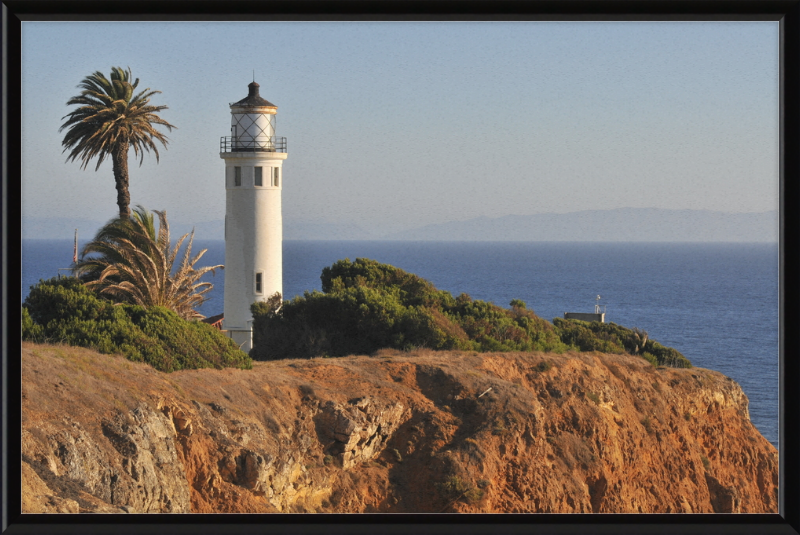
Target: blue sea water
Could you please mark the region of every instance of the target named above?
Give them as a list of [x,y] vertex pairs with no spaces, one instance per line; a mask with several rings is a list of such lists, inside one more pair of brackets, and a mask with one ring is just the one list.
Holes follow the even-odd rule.
[[[284,297],[290,298],[307,290],[321,289],[320,270],[340,259],[364,257],[391,264],[429,280],[440,289],[505,306],[513,299],[521,299],[542,318],[563,317],[564,312],[592,312],[597,294],[606,307],[606,321],[646,330],[652,339],[681,351],[695,366],[716,370],[736,380],[750,399],[750,419],[768,440],[778,447],[779,421],[779,252],[778,244],[684,243],[596,243],[456,242],[284,241]],[[38,279],[50,278],[72,262],[72,241],[24,240],[22,247],[22,301]],[[206,317],[223,312],[224,270],[206,278],[215,285],[201,311]],[[209,249],[198,265],[224,264],[224,241],[196,241],[193,250]]]

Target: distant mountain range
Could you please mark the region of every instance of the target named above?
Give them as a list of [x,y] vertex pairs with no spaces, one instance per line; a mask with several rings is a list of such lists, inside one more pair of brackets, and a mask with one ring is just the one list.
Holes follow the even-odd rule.
[[[426,241],[537,241],[698,242],[776,242],[778,238],[779,211],[751,213],[732,213],[704,210],[674,210],[647,208],[619,208],[621,209],[581,211],[561,214],[511,215],[496,218],[482,217],[467,220],[428,225],[388,234],[379,234],[364,229],[356,224],[319,221],[284,221],[284,240],[403,240]],[[90,239],[105,221],[67,218],[22,218],[22,239],[71,239],[77,227],[80,239]],[[224,220],[195,223],[171,223],[171,234],[176,237],[195,229],[196,239],[224,239]]]
[[383,239],[434,241],[604,241],[627,242],[633,241],[652,242],[778,242],[779,217],[777,211],[754,213],[732,213],[704,210],[675,210],[644,208],[621,208],[609,210],[592,210],[560,214],[512,215],[495,218],[482,217],[462,221],[428,225],[392,234]]
[[283,224],[283,236],[285,240],[371,240],[382,239],[382,236],[376,234],[365,230],[361,227],[355,224],[347,223],[333,223],[321,221],[287,221],[285,220]]

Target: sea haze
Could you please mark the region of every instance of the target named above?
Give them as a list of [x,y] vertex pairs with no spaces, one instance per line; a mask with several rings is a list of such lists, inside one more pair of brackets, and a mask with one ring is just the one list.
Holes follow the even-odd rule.
[[[779,403],[779,251],[777,243],[599,243],[332,241],[288,241],[284,241],[284,295],[289,299],[308,290],[321,290],[320,270],[340,259],[363,257],[394,265],[419,275],[455,295],[465,292],[475,299],[487,300],[506,307],[512,299],[521,299],[542,318],[563,317],[564,312],[591,312],[598,294],[602,297],[600,304],[607,307],[607,320],[624,326],[644,328],[654,340],[679,350],[696,366],[720,371],[740,383],[750,400],[751,419],[765,437],[778,447]],[[39,279],[55,276],[60,268],[70,267],[73,246],[70,240],[22,240],[22,300]],[[206,317],[223,312],[224,270],[206,278],[215,285],[201,311]],[[209,248],[199,265],[224,264],[224,241],[195,241],[195,250]]]

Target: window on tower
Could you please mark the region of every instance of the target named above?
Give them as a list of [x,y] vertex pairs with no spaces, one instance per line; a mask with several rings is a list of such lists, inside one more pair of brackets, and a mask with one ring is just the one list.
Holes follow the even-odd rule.
[[262,169],[262,167],[255,167],[254,169],[255,173],[254,178],[255,182],[255,186],[263,186]]
[[262,273],[258,271],[255,275],[255,293],[258,294],[264,293],[262,291]]
[[241,185],[241,167],[234,167],[234,186],[236,187],[240,187]]
[[272,167],[272,176],[271,185],[275,187],[279,187],[279,178],[280,168],[276,167]]

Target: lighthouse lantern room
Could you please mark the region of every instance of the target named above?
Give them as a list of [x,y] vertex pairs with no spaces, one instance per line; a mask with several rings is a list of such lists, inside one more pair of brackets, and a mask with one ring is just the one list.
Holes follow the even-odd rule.
[[252,348],[252,318],[250,307],[255,301],[265,301],[276,292],[282,294],[282,231],[281,192],[283,184],[282,165],[286,157],[286,138],[275,136],[275,119],[278,107],[259,96],[259,84],[251,82],[248,97],[231,104],[231,135],[222,137],[220,143],[220,156],[225,162],[226,213],[225,220],[225,274],[223,330],[246,352]]

